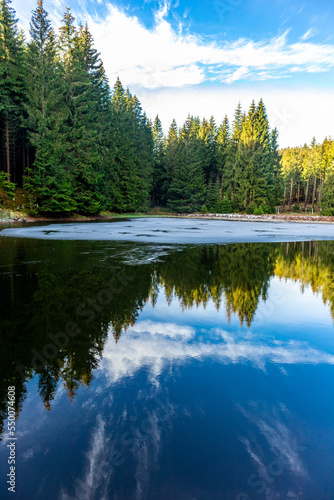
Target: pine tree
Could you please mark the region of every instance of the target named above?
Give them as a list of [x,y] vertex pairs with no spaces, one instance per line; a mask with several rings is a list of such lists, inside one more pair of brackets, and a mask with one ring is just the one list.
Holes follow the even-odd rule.
[[67,116],[65,129],[66,139],[64,151],[64,160],[66,167],[71,173],[73,181],[73,195],[78,211],[85,213],[98,213],[103,206],[103,200],[98,188],[100,186],[102,174],[101,167],[102,162],[99,150],[99,129],[98,125],[100,117],[100,89],[98,83],[100,57],[93,45],[93,41],[87,27],[80,27],[78,32],[74,25],[74,20],[69,8],[65,13],[60,31],[59,43],[64,71],[64,83],[66,112]]
[[168,193],[169,199],[169,205],[171,209],[180,212],[191,212],[200,210],[203,204],[205,196],[205,191],[204,176],[201,162],[199,156],[200,147],[197,135],[198,126],[198,122],[189,115],[181,131],[178,143],[178,160],[175,165],[172,182]]
[[224,119],[218,130],[217,137],[217,176],[220,183],[220,187],[222,198],[229,197],[227,193],[228,184],[227,159],[229,150],[230,140],[230,128],[228,118],[226,114]]
[[129,134],[129,126],[130,120],[125,91],[118,77],[112,91],[112,125],[113,123],[112,135],[115,148],[115,153],[113,169],[114,173],[113,183],[114,185],[113,208],[117,211],[124,211],[131,210],[135,193],[134,186],[135,182],[134,175],[136,168],[135,150]]
[[0,166],[7,174],[7,179],[15,182],[18,176],[14,166],[17,162],[18,155],[22,156],[22,144],[20,144],[21,134],[21,118],[23,115],[24,89],[24,57],[23,36],[18,32],[17,20],[15,17],[15,12],[11,6],[11,0],[1,0],[0,3],[0,141],[2,153],[0,160]]
[[36,10],[32,14],[30,29],[31,41],[28,46],[27,55],[26,108],[28,117],[26,123],[29,133],[30,142],[35,149],[34,161],[32,166],[27,170],[26,187],[36,198],[39,212],[68,212],[73,210],[76,206],[73,200],[73,195],[69,173],[65,169],[62,159],[65,136],[63,132],[65,113],[62,90],[59,84],[60,78],[60,69],[57,62],[57,56],[55,38],[48,16],[43,5],[43,0],[39,0]]
[[225,162],[226,168],[226,174],[224,175],[225,195],[228,199],[230,199],[233,207],[237,208],[238,206],[236,198],[236,176],[237,170],[238,156],[239,144],[241,136],[244,118],[240,102],[239,102],[236,110],[234,116],[234,121],[233,119],[231,138],[227,147]]
[[165,144],[165,140],[164,136],[161,122],[158,115],[157,115],[154,121],[153,128],[152,126],[153,142],[154,143],[153,150],[154,161],[153,178],[152,203],[153,206],[158,206],[162,204],[163,196],[163,186],[166,181],[166,173],[164,165]]
[[221,188],[219,179],[217,177],[216,181],[212,181],[211,178],[206,188],[205,205],[210,213],[219,213],[221,210]]
[[162,186],[162,203],[167,205],[169,198],[169,190],[174,178],[175,171],[177,166],[179,162],[179,133],[176,121],[173,119],[172,123],[171,123],[166,141],[165,147],[164,164],[164,172],[165,170],[164,178],[164,182]]
[[217,177],[217,142],[216,138],[217,134],[217,127],[214,119],[212,115],[209,122],[205,119],[200,123],[198,118],[194,119],[192,127],[194,133],[198,139],[199,151],[205,182],[207,185],[210,180],[214,182]]
[[279,203],[281,199],[283,194],[283,190],[281,170],[281,155],[279,151],[278,140],[278,132],[277,128],[274,128],[271,133],[271,153],[272,157],[273,179],[273,185],[274,201],[275,205]]
[[131,126],[128,132],[129,137],[132,138],[132,142],[134,150],[136,167],[134,172],[134,183],[132,187],[135,189],[132,210],[147,210],[150,204],[150,199],[149,195],[152,185],[152,178],[154,161],[153,152],[154,145],[153,140],[152,130],[146,115],[142,110],[139,100],[136,96],[132,96],[127,88],[126,97]]
[[263,100],[260,98],[256,112],[256,126],[257,144],[255,158],[257,177],[254,190],[254,201],[257,206],[267,209],[272,208],[274,197],[274,177],[271,134],[266,109]]
[[257,176],[254,154],[257,142],[256,119],[256,106],[254,101],[252,101],[249,111],[243,122],[236,156],[235,177],[235,200],[239,209],[245,209],[249,205],[254,203],[254,186],[256,182],[256,174]]
[[323,193],[321,205],[322,209],[322,215],[334,215],[334,164],[333,162],[327,170],[323,189]]
[[262,98],[257,107],[253,101],[249,109],[249,111],[243,123],[237,154],[235,178],[236,186],[236,200],[239,208],[246,208],[250,206],[250,211],[260,207],[265,211],[269,210],[272,204],[273,196],[273,183],[274,181],[270,130],[265,107]]

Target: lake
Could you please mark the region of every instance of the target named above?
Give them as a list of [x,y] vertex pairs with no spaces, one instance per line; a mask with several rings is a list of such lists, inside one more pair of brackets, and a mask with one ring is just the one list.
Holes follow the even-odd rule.
[[8,387],[15,386],[16,439],[16,499],[84,500],[270,500],[275,499],[334,500],[334,326],[334,226],[311,224],[276,224],[181,220],[130,219],[111,223],[43,224],[5,229],[0,234],[0,352],[1,498],[13,498],[6,485],[9,463],[7,404]]

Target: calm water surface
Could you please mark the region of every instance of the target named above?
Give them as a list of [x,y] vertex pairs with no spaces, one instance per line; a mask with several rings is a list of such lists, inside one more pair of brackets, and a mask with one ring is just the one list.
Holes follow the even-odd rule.
[[[236,500],[287,499],[334,500],[334,327],[334,242],[240,243],[228,245],[182,245],[111,241],[57,241],[0,237],[0,384],[1,398],[0,417],[2,440],[0,444],[1,498],[68,500],[72,499],[93,500]],[[17,405],[17,496],[8,493],[5,476],[8,472],[6,394],[8,385],[15,385]]]

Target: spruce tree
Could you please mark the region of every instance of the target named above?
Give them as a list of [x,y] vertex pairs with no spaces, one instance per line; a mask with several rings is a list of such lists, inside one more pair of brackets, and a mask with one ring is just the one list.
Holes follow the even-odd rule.
[[322,200],[321,206],[323,215],[334,215],[334,164],[333,162],[326,173],[325,182],[324,181]]
[[154,121],[152,129],[153,139],[153,151],[154,161],[153,178],[152,201],[152,205],[156,206],[162,205],[163,197],[163,186],[166,181],[166,173],[164,165],[165,144],[165,140],[162,127],[161,121],[158,115],[157,115]]
[[103,200],[98,188],[101,182],[102,173],[101,168],[102,163],[99,148],[99,130],[100,108],[98,80],[100,57],[93,45],[93,40],[86,25],[77,31],[74,25],[74,20],[69,8],[65,13],[60,31],[59,43],[64,71],[64,84],[66,113],[67,117],[65,131],[66,138],[64,152],[64,160],[67,168],[71,173],[73,181],[73,195],[78,211],[85,213],[98,213],[103,206]]
[[133,200],[135,193],[134,187],[135,183],[134,177],[136,168],[136,162],[134,146],[129,135],[129,127],[130,119],[125,91],[118,77],[112,91],[112,134],[115,150],[113,170],[113,182],[114,186],[113,203],[113,208],[117,211],[123,211],[132,210]]
[[238,205],[236,197],[236,177],[238,158],[239,143],[240,141],[244,119],[243,118],[243,114],[240,102],[239,102],[234,115],[234,121],[233,119],[231,138],[228,144],[226,155],[225,163],[226,167],[226,174],[224,175],[225,193],[226,197],[231,200],[233,208],[238,208]]
[[14,9],[10,5],[12,0],[0,0],[0,142],[2,153],[0,160],[1,169],[7,173],[7,179],[16,181],[17,174],[13,166],[17,163],[18,154],[22,155],[22,145],[20,144],[21,134],[21,119],[23,115],[24,90],[24,53],[23,38],[18,29],[17,22]]
[[129,138],[131,139],[134,150],[135,162],[135,169],[133,173],[133,182],[134,196],[131,210],[147,210],[150,204],[149,194],[152,186],[152,177],[154,160],[153,153],[153,138],[151,126],[145,113],[143,113],[140,102],[136,96],[132,96],[127,88],[126,95],[127,106],[129,114],[131,127],[128,131]]
[[226,114],[224,119],[218,130],[217,137],[217,175],[220,185],[221,194],[223,198],[229,198],[227,190],[228,186],[227,158],[228,156],[230,141],[230,128],[228,118]]
[[173,119],[169,129],[165,147],[164,164],[164,181],[162,187],[162,201],[163,205],[168,204],[169,196],[169,190],[174,178],[176,168],[179,162],[179,133],[176,121]]
[[180,133],[178,148],[178,162],[176,162],[172,180],[168,195],[170,208],[175,211],[188,213],[201,210],[205,197],[205,191],[204,176],[202,166],[199,155],[200,146],[197,134],[198,121],[189,115]]
[[279,151],[278,140],[278,132],[277,128],[274,128],[271,133],[271,148],[273,175],[273,201],[275,205],[280,203],[283,193],[283,188],[281,170],[281,155]]
[[33,12],[30,27],[31,41],[28,45],[27,53],[26,102],[27,117],[26,124],[29,134],[30,141],[35,150],[33,165],[27,170],[26,187],[36,198],[38,210],[40,212],[62,213],[71,211],[76,208],[71,187],[70,173],[66,171],[63,160],[65,110],[62,89],[59,83],[61,77],[57,59],[55,37],[48,16],[43,5],[43,0],[39,0],[36,10]]

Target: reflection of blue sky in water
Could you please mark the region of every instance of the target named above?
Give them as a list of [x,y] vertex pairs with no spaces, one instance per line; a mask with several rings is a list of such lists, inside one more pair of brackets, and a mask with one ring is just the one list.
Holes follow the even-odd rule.
[[213,499],[235,499],[242,494],[270,500],[276,498],[325,499],[332,483],[334,434],[332,428],[334,409],[330,396],[334,363],[333,326],[328,306],[308,289],[301,295],[299,285],[273,278],[267,302],[260,304],[251,328],[241,327],[236,316],[227,321],[223,304],[218,312],[211,301],[206,306],[182,310],[176,298],[168,307],[162,290],[154,308],[148,302],[135,324],[122,334],[117,344],[110,333],[101,363],[89,388],[82,386],[72,404],[68,399],[64,386],[60,384],[50,412],[46,412],[38,394],[36,377],[28,386],[28,395],[18,422],[20,450],[19,465],[28,498],[87,499]]

